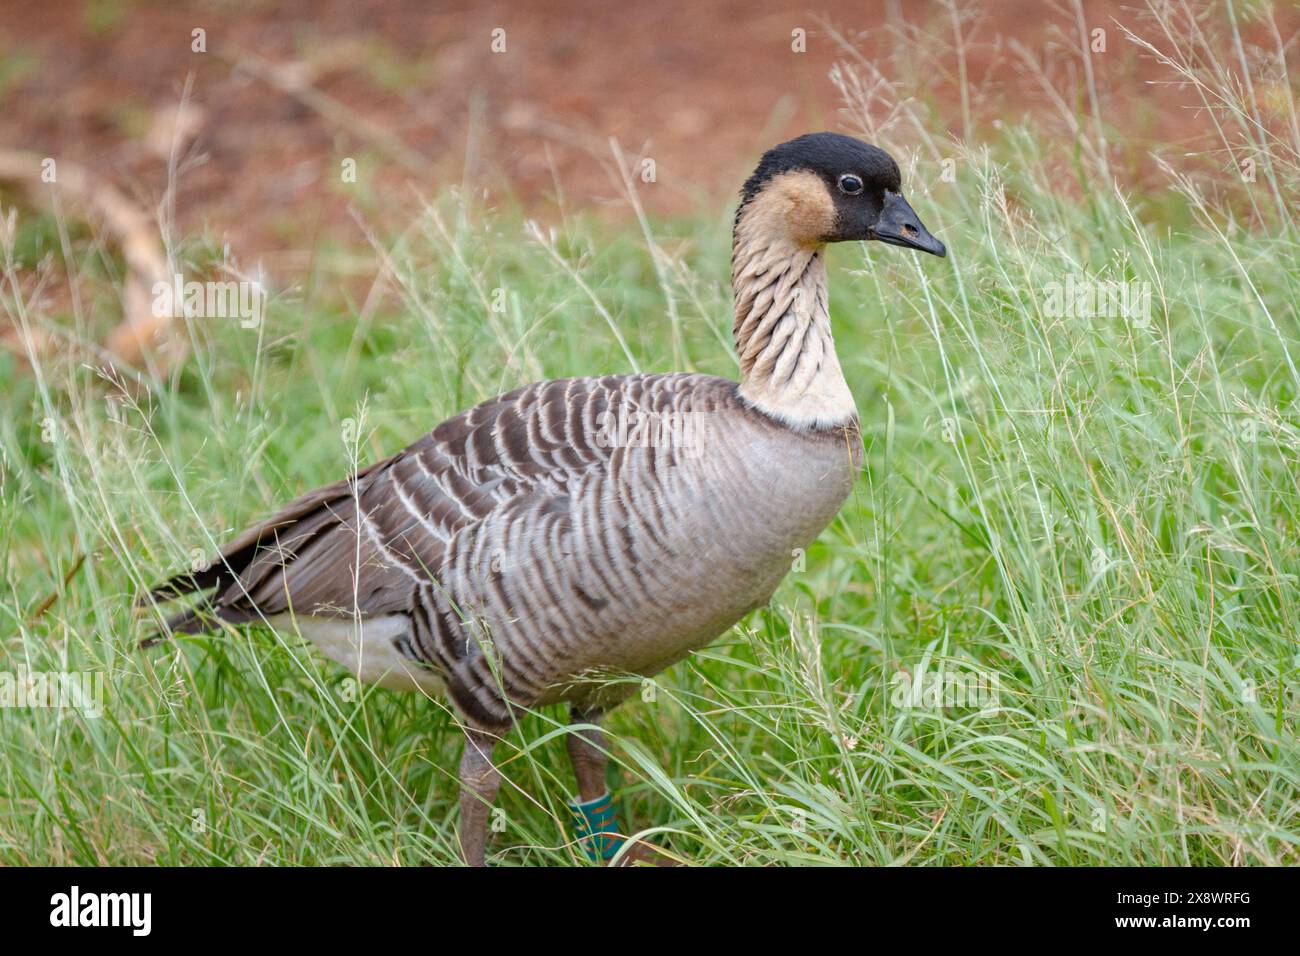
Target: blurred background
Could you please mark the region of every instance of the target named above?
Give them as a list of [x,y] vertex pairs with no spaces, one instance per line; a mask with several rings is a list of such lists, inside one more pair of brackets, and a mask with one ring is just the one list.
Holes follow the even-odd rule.
[[[8,0],[0,6],[0,146],[78,163],[99,182],[116,184],[151,215],[166,197],[180,235],[204,231],[285,278],[304,271],[320,238],[361,239],[350,204],[380,218],[393,211],[405,222],[411,199],[453,184],[519,200],[544,219],[559,201],[580,207],[605,204],[627,211],[611,173],[611,137],[630,155],[654,158],[655,188],[640,190],[650,212],[679,213],[728,199],[763,147],[809,129],[858,130],[840,113],[841,94],[832,71],[837,60],[869,60],[893,84],[920,91],[954,136],[974,143],[996,134],[995,123],[1028,117],[1049,134],[1094,97],[1099,115],[1124,134],[1113,160],[1120,183],[1138,186],[1159,181],[1149,150],[1185,165],[1215,122],[1202,98],[1124,33],[1129,29],[1159,44],[1162,30],[1144,6],[1109,0],[976,3],[886,0],[802,4],[764,0],[667,0],[611,6],[599,0],[531,2],[379,2],[375,0],[199,3],[140,0]],[[1288,2],[1275,11],[1283,36],[1274,39],[1262,23],[1247,40],[1266,50],[1295,36],[1300,13]],[[1221,19],[1220,3],[1170,6],[1179,24]],[[357,183],[341,183],[340,163],[349,156],[357,162]],[[193,51],[195,29],[203,29],[205,53]],[[1267,106],[1267,85],[1254,93]]]
[[[671,369],[736,375],[728,259],[736,191],[764,148],[814,128],[861,135],[898,157],[908,198],[951,255],[929,260],[875,243],[843,244],[828,254],[837,347],[861,414],[867,457],[854,496],[767,609],[662,677],[657,700],[622,709],[610,719],[624,819],[693,863],[1296,865],[1300,821],[1300,275],[1299,12],[1295,3],[1240,0],[606,3],[153,2],[149,0],[3,0],[0,4],[0,673],[73,671],[103,678],[110,718],[0,706],[0,863],[454,863],[460,730],[438,702],[357,688],[293,636],[254,627],[138,651],[158,614],[132,601],[281,503],[404,446],[436,421],[538,378]],[[492,848],[498,863],[582,863],[567,829],[571,771],[549,712],[525,720],[500,803],[510,822]],[[269,295],[258,322],[204,303],[159,312],[152,290],[180,275],[212,293],[236,279]],[[1001,709],[911,705],[893,692],[945,673],[997,680]],[[1115,289],[1139,289],[1137,310],[1102,308]],[[1098,295],[1062,309],[1062,285]]]

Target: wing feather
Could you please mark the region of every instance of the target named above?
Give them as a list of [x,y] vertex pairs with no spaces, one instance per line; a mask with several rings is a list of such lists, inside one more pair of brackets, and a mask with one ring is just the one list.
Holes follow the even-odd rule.
[[[396,455],[373,464],[352,476],[304,495],[233,540],[207,570],[178,575],[150,593],[156,601],[200,592],[204,601],[168,621],[169,631],[185,633],[202,632],[213,618],[237,623],[287,611],[335,616],[416,613],[418,589],[432,586],[457,547],[457,538],[491,518],[539,521],[600,504],[570,500],[593,470],[608,471],[613,485],[624,455],[608,441],[599,440],[605,413],[620,405],[668,412],[695,401],[702,407],[734,395],[735,383],[706,376],[681,374],[616,376],[543,382],[500,395],[446,421]],[[615,533],[600,543],[607,548],[628,547]],[[537,525],[550,538],[556,526]],[[617,501],[620,511],[637,502]]]

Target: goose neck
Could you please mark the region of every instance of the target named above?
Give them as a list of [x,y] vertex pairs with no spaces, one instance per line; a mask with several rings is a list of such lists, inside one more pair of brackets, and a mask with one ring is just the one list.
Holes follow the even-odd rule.
[[753,406],[795,429],[821,428],[844,424],[856,418],[856,409],[836,354],[830,322],[824,246],[804,244],[767,236],[748,228],[743,217],[737,223],[733,252],[732,281],[735,300],[734,340],[741,370],[740,394]]

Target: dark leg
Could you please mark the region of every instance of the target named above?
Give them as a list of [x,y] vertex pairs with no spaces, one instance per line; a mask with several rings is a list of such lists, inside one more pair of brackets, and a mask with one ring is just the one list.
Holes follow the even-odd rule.
[[605,776],[608,759],[608,744],[606,736],[597,726],[603,714],[586,714],[574,710],[571,714],[571,724],[593,724],[597,727],[573,731],[567,738],[567,748],[577,781],[579,800],[592,801],[607,791]]
[[[597,726],[572,731],[567,738],[567,748],[577,781],[579,801],[588,803],[606,795],[608,791],[605,774],[608,762],[608,739],[598,725],[603,716],[602,712],[585,713],[575,709],[571,713],[571,724],[591,724]],[[635,862],[645,862],[668,866],[669,861],[646,844],[638,841],[621,858],[623,865]]]
[[485,731],[467,729],[465,746],[459,770],[461,819],[459,832],[462,854],[468,866],[485,867],[485,847],[487,835],[487,821],[501,781],[501,775],[491,761],[498,737]]

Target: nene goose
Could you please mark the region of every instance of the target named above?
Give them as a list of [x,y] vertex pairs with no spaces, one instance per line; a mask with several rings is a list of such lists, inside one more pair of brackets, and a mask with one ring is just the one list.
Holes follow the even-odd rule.
[[[944,257],[946,248],[926,230],[901,194],[899,167],[885,151],[847,136],[817,132],[767,151],[743,188],[733,232],[734,336],[741,381],[698,374],[638,374],[539,382],[489,400],[443,423],[401,452],[302,497],[232,541],[207,569],[174,577],[150,595],[158,601],[198,592],[204,600],[166,621],[170,633],[202,633],[215,622],[263,622],[304,636],[363,681],[430,693],[445,690],[462,718],[466,740],[460,768],[460,843],[466,863],[484,864],[487,817],[502,777],[492,764],[494,747],[521,709],[565,701],[577,727],[567,738],[580,802],[571,804],[590,855],[607,858],[618,844],[605,782],[607,746],[597,724],[603,715],[638,688],[636,680],[610,681],[610,675],[654,675],[719,636],[770,597],[791,566],[793,550],[806,547],[829,524],[851,491],[863,452],[856,411],[834,350],[827,300],[826,242],[875,240]],[[657,420],[657,440],[641,440]]]

